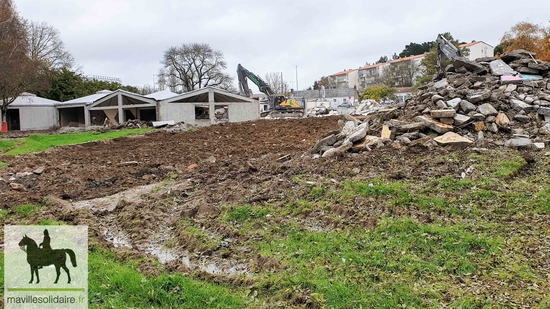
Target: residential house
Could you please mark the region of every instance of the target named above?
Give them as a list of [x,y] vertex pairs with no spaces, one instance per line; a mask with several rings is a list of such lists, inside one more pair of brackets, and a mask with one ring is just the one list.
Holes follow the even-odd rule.
[[469,50],[469,55],[466,57],[470,60],[474,60],[478,58],[489,57],[495,56],[494,55],[494,47],[482,41],[472,41],[474,42],[459,45],[460,49],[468,48]]

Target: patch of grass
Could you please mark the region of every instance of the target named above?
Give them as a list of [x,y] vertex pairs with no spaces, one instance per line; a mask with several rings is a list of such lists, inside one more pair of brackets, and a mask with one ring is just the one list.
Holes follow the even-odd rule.
[[346,181],[344,184],[345,187],[350,187],[356,192],[362,196],[369,197],[375,195],[379,196],[386,195],[403,195],[406,191],[405,189],[406,185],[401,182],[389,182],[380,178],[376,178],[368,182],[352,181]]
[[526,163],[525,159],[521,158],[520,158],[516,161],[502,161],[498,163],[498,167],[494,174],[495,177],[500,178],[507,178],[517,174],[526,164]]
[[249,205],[244,205],[242,206],[238,206],[230,208],[226,217],[225,216],[225,220],[230,221],[245,221],[251,219],[255,219],[264,217],[270,213],[270,208],[256,207]]
[[468,189],[474,186],[474,182],[472,180],[468,179],[456,179],[455,177],[449,176],[443,176],[437,180],[437,186],[442,189],[447,190],[459,190]]
[[325,192],[326,192],[326,188],[321,187],[317,186],[315,186],[311,188],[310,194],[311,198],[315,199],[315,200],[319,199],[324,196]]
[[541,190],[536,196],[538,200],[537,210],[541,212],[550,213],[550,188],[546,188],[546,189]]
[[15,142],[10,140],[0,140],[0,152],[15,147]]
[[7,163],[0,161],[0,168],[6,167],[9,165]]
[[[361,306],[371,308],[394,308],[404,305],[408,305],[419,308],[428,307],[428,303],[415,292],[414,282],[428,278],[439,280],[445,280],[451,276],[475,274],[482,260],[501,251],[502,241],[488,236],[468,232],[465,226],[457,226],[447,227],[434,224],[423,224],[411,219],[396,219],[388,218],[381,221],[378,228],[371,232],[348,230],[325,232],[314,232],[293,228],[282,239],[260,244],[261,255],[276,258],[289,266],[281,275],[279,290],[300,284],[301,288],[322,296],[328,308],[357,308]],[[430,293],[436,297],[438,293]]]
[[132,260],[118,261],[112,252],[96,248],[92,248],[89,255],[89,308],[103,308],[107,307],[114,308],[240,308],[245,307],[245,298],[243,293],[239,293],[222,284],[215,284],[203,282],[178,274],[164,274],[154,277],[148,277],[140,273],[138,269],[139,261]]
[[150,127],[141,129],[131,129],[116,131],[110,131],[105,133],[89,132],[83,132],[60,134],[32,134],[27,138],[21,140],[22,144],[6,152],[6,155],[17,155],[38,152],[40,152],[55,146],[61,146],[84,143],[87,142],[104,140],[117,138],[130,135],[142,134],[151,131]]
[[14,210],[17,216],[24,217],[30,217],[34,215],[41,207],[41,206],[34,204],[22,204],[24,205],[19,205],[14,207]]

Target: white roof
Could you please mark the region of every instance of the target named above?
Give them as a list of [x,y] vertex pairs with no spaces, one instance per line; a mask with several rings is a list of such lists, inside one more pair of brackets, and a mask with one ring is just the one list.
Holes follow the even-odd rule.
[[150,98],[152,98],[158,101],[167,99],[179,95],[176,93],[174,93],[169,90],[170,89],[167,89],[163,90],[146,95],[145,96],[145,97]]
[[57,105],[89,105],[98,100],[114,92],[114,91],[105,90],[101,90],[94,94],[71,100],[66,101],[59,104]]
[[143,95],[119,89],[115,91],[105,90],[98,91],[97,93],[83,97],[67,101],[58,103],[57,106],[82,106],[86,105],[88,106],[93,104],[99,100],[103,98],[116,92],[119,92],[123,94],[132,97],[137,97],[144,98],[147,100],[150,98],[145,98]]
[[58,101],[46,99],[44,98],[38,97],[34,94],[28,93],[23,93],[15,99],[15,101],[10,104],[9,107],[19,107],[30,106],[39,107],[37,106],[46,107],[53,107],[59,103]]

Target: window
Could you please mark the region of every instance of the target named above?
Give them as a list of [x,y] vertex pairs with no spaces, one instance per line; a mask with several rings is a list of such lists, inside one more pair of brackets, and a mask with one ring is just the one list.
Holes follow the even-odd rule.
[[214,115],[217,120],[228,120],[228,105],[215,105]]
[[209,119],[209,107],[207,106],[195,106],[195,119],[199,120],[200,119]]

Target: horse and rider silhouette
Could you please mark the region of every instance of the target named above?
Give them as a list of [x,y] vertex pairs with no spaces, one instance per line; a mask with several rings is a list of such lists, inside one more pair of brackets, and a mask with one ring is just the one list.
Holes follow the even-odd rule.
[[31,279],[29,284],[33,283],[35,273],[36,275],[36,283],[40,283],[38,269],[54,264],[57,275],[54,284],[58,282],[60,275],[60,268],[64,269],[68,277],[68,283],[72,282],[69,270],[66,265],[66,254],[69,255],[73,267],[77,267],[76,258],[74,251],[70,249],[59,249],[53,250],[50,245],[51,241],[48,230],[45,228],[43,242],[38,246],[34,240],[26,235],[22,239],[19,243],[20,248],[27,253],[27,262],[29,263],[31,272]]

